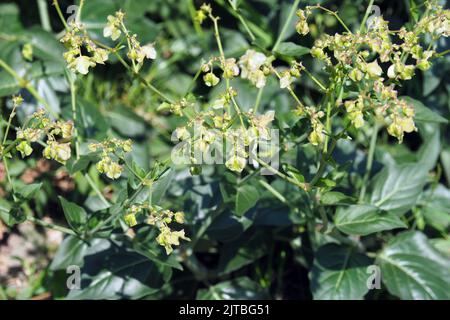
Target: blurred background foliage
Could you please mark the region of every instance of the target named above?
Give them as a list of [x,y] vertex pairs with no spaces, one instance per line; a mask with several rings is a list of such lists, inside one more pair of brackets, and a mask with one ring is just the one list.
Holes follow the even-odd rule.
[[[70,298],[197,298],[201,299],[240,298],[312,299],[309,274],[314,256],[305,229],[305,217],[310,209],[308,197],[283,181],[275,179],[268,180],[290,203],[279,202],[254,178],[243,179],[218,166],[204,168],[202,175],[191,177],[185,167],[176,171],[161,204],[187,212],[188,232],[192,242],[168,258],[154,242],[154,234],[144,227],[137,230],[134,240],[118,235],[88,245],[73,238],[48,233],[38,226],[0,226],[0,298],[62,298],[67,295],[65,267],[73,264],[83,266],[83,286],[88,283],[87,289],[69,293]],[[81,19],[93,38],[101,39],[106,17],[119,9],[125,11],[128,28],[144,43],[155,41],[159,59],[143,68],[143,77],[172,97],[183,97],[202,61],[218,55],[210,22],[200,26],[193,20],[194,12],[203,2],[190,0],[86,0]],[[441,117],[419,127],[419,132],[406,135],[404,144],[400,145],[385,133],[381,133],[375,156],[375,169],[380,171],[385,164],[414,162],[420,157],[428,159],[432,168],[431,187],[425,190],[409,215],[414,227],[422,230],[444,254],[450,255],[448,232],[450,221],[450,134],[446,120],[450,116],[449,83],[450,57],[435,61],[432,69],[405,83],[399,93],[417,99]],[[78,82],[78,128],[85,139],[101,139],[110,135],[134,141],[133,159],[146,170],[153,161],[168,159],[173,146],[170,138],[172,131],[180,122],[179,118],[157,112],[158,98],[130,76],[112,56],[110,63],[98,67]],[[56,38],[64,30],[52,5],[48,0],[49,24],[45,23],[38,1],[3,1],[0,5],[0,57],[15,69],[17,73],[32,82],[54,111],[70,119],[70,95],[62,53],[64,49]],[[64,224],[65,220],[57,194],[94,212],[103,210],[101,201],[90,192],[84,179],[37,158],[11,161],[11,174],[20,184],[43,183],[27,209],[37,216]],[[225,52],[228,57],[240,57],[251,45],[270,50],[276,42],[293,1],[271,0],[234,0],[256,38],[252,41],[227,0],[211,1],[215,15],[219,16]],[[342,183],[338,191],[348,194],[359,187],[364,170],[370,135],[363,127],[353,140],[340,143],[335,153],[337,168],[329,176]],[[317,37],[324,33],[343,32],[342,27],[329,15],[319,12],[312,15],[310,36],[300,38],[295,32],[293,20],[282,41],[297,44],[290,50],[319,78],[324,77],[322,66],[300,49],[310,48]],[[260,110],[277,110],[276,127],[283,128],[282,142],[298,135],[301,130],[290,110],[295,107],[287,92],[279,91],[278,82],[271,78],[263,93]],[[0,69],[0,102],[2,118],[6,119],[11,109],[10,95],[20,91],[25,99],[24,107],[17,111],[20,122],[37,108],[38,102],[11,77]],[[414,11],[420,0],[375,1],[392,30],[415,20]],[[354,29],[359,28],[368,0],[319,1],[300,1],[300,6],[319,3],[338,12],[343,20]],[[312,146],[303,146],[286,149],[282,161],[292,163],[309,179],[314,172],[316,155]],[[239,93],[237,100],[244,110],[252,108],[258,90],[245,81],[235,79],[233,85]],[[294,85],[296,91],[311,106],[319,100],[317,88],[308,78],[304,77]],[[223,83],[210,91],[199,80],[192,91],[205,102],[210,101],[224,89]],[[365,240],[365,246],[374,252],[394,234],[376,234]],[[92,176],[106,195],[112,194],[120,188],[102,178],[92,169]],[[34,234],[33,247],[17,253],[17,243]],[[26,61],[20,52],[26,42],[33,45],[33,61]],[[367,298],[395,298],[384,289],[368,292]],[[65,16],[70,17],[72,1],[59,1]],[[8,193],[6,180],[0,168],[1,194]],[[441,40],[436,51],[449,49],[448,41]],[[253,194],[244,202],[237,200],[240,194]],[[318,243],[328,243],[326,236],[319,235]],[[0,207],[8,206],[7,200],[1,196]]]

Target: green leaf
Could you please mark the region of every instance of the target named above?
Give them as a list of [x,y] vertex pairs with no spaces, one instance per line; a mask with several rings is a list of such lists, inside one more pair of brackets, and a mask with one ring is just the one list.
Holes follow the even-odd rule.
[[237,215],[241,216],[250,209],[255,206],[259,198],[259,194],[257,189],[251,185],[243,185],[238,187],[235,199],[235,211]]
[[272,240],[268,234],[264,232],[258,232],[251,235],[245,233],[234,241],[224,244],[220,251],[220,256],[217,270],[218,274],[222,276],[228,274],[254,262],[268,253]]
[[407,300],[450,299],[450,260],[442,255],[428,242],[426,236],[420,232],[409,231],[400,234],[390,241],[377,257],[377,261],[381,269],[382,280],[391,294],[395,295],[402,299]]
[[5,71],[0,71],[0,97],[2,97],[14,94],[20,88],[19,85],[18,81],[12,76]]
[[93,162],[97,160],[98,156],[94,154],[90,154],[88,155],[82,155],[77,159],[72,160],[71,158],[68,162],[67,161],[66,167],[69,173],[72,175],[80,171],[86,170],[91,162]]
[[442,123],[444,124],[448,123],[448,120],[444,118],[440,115],[433,111],[427,107],[421,102],[412,98],[406,96],[400,97],[414,107],[415,113],[414,120],[417,122]]
[[257,300],[268,299],[269,297],[267,290],[261,288],[258,284],[247,277],[241,277],[232,280],[219,283],[206,289],[199,290],[197,297],[198,300]]
[[5,200],[4,199],[0,199],[0,217],[7,225],[11,227],[15,225],[23,222],[26,221],[26,216],[22,210],[17,206],[13,207]]
[[78,232],[84,229],[86,225],[87,219],[87,214],[85,210],[81,207],[74,203],[67,201],[63,197],[59,197],[59,199],[63,208],[64,214],[71,228]]
[[[78,98],[77,103],[77,120],[75,124],[80,135],[87,139],[89,138],[96,139],[100,140],[106,138],[106,133],[109,128],[109,123],[105,120],[105,116],[99,111],[98,106],[90,102]],[[69,110],[71,108],[66,108]]]
[[18,189],[17,190],[17,195],[23,200],[27,200],[33,197],[36,193],[38,191],[42,188],[42,183],[36,183],[32,184],[26,185]]
[[94,248],[99,251],[102,247],[102,244],[104,244],[104,240],[100,239],[94,239],[89,243],[78,238],[74,236],[67,236],[59,246],[57,251],[50,265],[50,270],[65,270],[72,265],[76,265],[82,267],[84,263],[83,259],[86,254]]
[[421,164],[406,164],[404,165],[393,165],[385,167],[374,179],[373,184],[371,198],[371,204],[378,207],[383,210],[398,214],[403,214],[412,208],[415,204],[426,182],[427,176],[427,172]]
[[445,233],[450,224],[450,190],[440,184],[433,188],[429,189],[422,194],[418,202],[419,209],[424,217],[427,224],[440,231]]
[[383,211],[374,206],[368,205],[351,205],[353,206],[339,208],[335,217],[335,226],[341,231],[350,235],[366,235],[377,232],[399,228],[407,228],[406,224],[402,222],[397,215]]
[[128,108],[121,106],[117,106],[114,110],[109,112],[108,115],[111,126],[121,134],[127,137],[131,137],[135,138],[143,135],[145,131],[145,123],[142,118],[137,115]]
[[275,53],[286,56],[293,57],[300,57],[309,53],[310,49],[296,44],[291,42],[282,42],[278,47],[278,48],[275,52]]
[[441,150],[440,131],[438,124],[424,124],[419,126],[419,131],[421,134],[424,142],[419,150],[418,149],[417,156],[418,162],[422,165],[423,169],[430,170],[434,168],[438,159]]
[[368,291],[367,280],[368,276],[367,271],[367,267],[371,264],[371,260],[364,254],[357,253],[355,248],[336,245],[337,244],[326,244],[318,249],[315,256],[313,267],[310,274],[311,284],[311,289],[315,300],[356,300],[362,299]]
[[164,195],[166,192],[175,175],[175,171],[171,168],[169,168],[166,172],[162,174],[157,181],[153,184],[151,188],[152,198],[152,202],[154,203],[158,203]]
[[330,191],[331,192],[327,192],[321,196],[320,200],[323,205],[334,205],[340,203],[352,203],[355,199],[344,194],[340,192]]
[[170,279],[171,275],[171,268],[154,263],[144,256],[135,252],[121,243],[103,239],[96,245],[101,246],[101,250],[95,250],[95,246],[92,245],[92,251],[88,250],[83,258],[84,263],[81,271],[82,275],[81,290],[71,290],[66,298],[71,299],[138,299],[156,292],[160,290],[164,283]]
[[450,182],[450,148],[447,146],[445,149],[444,147],[440,155],[440,161],[442,165],[445,175],[447,181]]

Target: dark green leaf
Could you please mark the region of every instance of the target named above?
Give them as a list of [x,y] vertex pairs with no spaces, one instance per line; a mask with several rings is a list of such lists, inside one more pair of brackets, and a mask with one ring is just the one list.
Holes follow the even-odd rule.
[[450,299],[450,260],[439,253],[433,246],[429,244],[425,235],[419,232],[409,231],[401,234],[394,238],[383,250],[377,257],[377,261],[381,268],[382,280],[390,292],[402,299],[408,300],[441,299]]
[[350,235],[366,235],[377,232],[399,228],[407,228],[406,224],[400,220],[400,219],[397,215],[381,210],[375,206],[367,205],[351,205],[353,206],[339,208],[335,217],[335,226],[341,231]]
[[258,190],[252,185],[247,184],[238,187],[237,190],[235,200],[235,211],[237,215],[241,216],[250,209],[257,203],[259,196]]
[[236,279],[219,283],[206,289],[200,290],[197,296],[197,299],[202,300],[258,300],[267,299],[268,295],[267,291],[260,287],[258,284],[247,277],[236,278]]
[[367,268],[372,262],[367,256],[356,252],[355,248],[341,246],[334,244],[328,244],[319,248],[315,255],[314,264],[310,274],[311,284],[311,288],[314,298],[318,300],[351,300],[362,299],[368,291],[367,280],[368,279]]
[[421,164],[408,164],[404,165],[393,165],[384,168],[374,179],[371,197],[371,204],[380,208],[380,209],[394,213],[401,214],[406,212],[414,206],[425,184],[427,176],[427,171]]
[[81,207],[74,203],[70,202],[66,200],[62,197],[59,197],[59,199],[63,208],[64,214],[71,228],[79,232],[80,231],[85,228],[87,220],[87,214],[85,210]]
[[417,122],[443,123],[448,123],[448,120],[444,118],[440,115],[433,111],[427,107],[421,102],[417,100],[407,97],[402,97],[400,98],[405,100],[414,107],[415,113],[414,120]]
[[282,42],[278,47],[275,53],[286,56],[293,57],[300,57],[309,53],[310,49],[296,44],[291,42]]

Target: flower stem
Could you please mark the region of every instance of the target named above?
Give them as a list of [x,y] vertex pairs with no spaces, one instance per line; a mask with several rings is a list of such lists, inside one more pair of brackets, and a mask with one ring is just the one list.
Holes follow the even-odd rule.
[[282,41],[291,21],[294,14],[298,7],[300,0],[295,0],[288,15],[286,20],[278,37],[272,50],[272,51],[276,51],[281,42]]
[[14,198],[14,202],[17,202],[17,198],[16,197],[14,185],[11,178],[9,170],[8,163],[6,158],[3,158],[3,162],[5,170],[7,176],[8,182],[11,185],[13,200]]
[[71,98],[72,116],[74,124],[73,126],[74,130],[75,142],[75,149],[76,159],[78,160],[80,156],[79,134],[78,133],[76,125],[77,125],[77,121],[76,102],[76,89],[75,80],[69,73],[68,76],[70,84]]
[[0,59],[0,67],[1,67],[13,77],[18,81],[19,86],[28,90],[38,102],[42,104],[48,113],[52,115],[54,118],[58,119],[59,115],[52,111],[52,109],[48,103],[39,95],[36,89],[32,86],[30,82],[18,75],[16,71],[9,66],[4,60]]
[[370,0],[369,4],[366,11],[363,19],[361,23],[360,29],[360,33],[361,33],[365,31],[365,25],[371,11],[372,11],[372,7],[374,2],[374,0]]
[[80,2],[76,17],[76,21],[79,22],[80,22],[81,13],[84,5],[85,0],[80,0]]
[[359,199],[360,204],[364,199],[366,191],[366,186],[372,169],[374,153],[378,135],[379,125],[375,123],[372,134],[367,158],[366,167],[366,171],[364,175],[360,192]]
[[305,68],[303,70],[320,88],[322,90],[325,92],[327,91],[327,88],[312,74]]
[[168,103],[173,104],[174,102],[173,100],[164,94],[159,90],[151,84],[137,72],[131,68],[131,66],[116,52],[114,52],[121,64],[134,75],[136,76],[139,81],[152,91],[159,96]]
[[70,29],[63,15],[60,7],[59,4],[58,0],[53,0],[53,5],[54,5],[58,15],[60,19],[63,24],[65,29],[68,30]]
[[253,33],[248,25],[246,21],[241,14],[240,14],[238,9],[232,1],[228,0],[229,3],[233,10],[233,12],[235,15],[240,21],[244,27],[244,28],[250,37],[250,38],[253,43],[256,39],[255,35]]
[[340,17],[337,13],[324,7],[320,5],[316,5],[315,8],[320,9],[330,14],[331,15],[333,15],[344,28],[348,33],[352,34],[351,30],[348,27]]
[[38,6],[41,23],[42,26],[44,30],[50,32],[52,31],[50,22],[46,0],[38,0]]
[[105,205],[110,206],[110,204],[105,198],[98,188],[95,184],[91,177],[86,173],[84,176],[88,183],[101,200]]
[[34,223],[50,229],[56,230],[67,234],[76,236],[77,234],[72,230],[68,228],[51,223],[44,221],[40,219],[36,218],[32,216],[27,216],[27,220]]

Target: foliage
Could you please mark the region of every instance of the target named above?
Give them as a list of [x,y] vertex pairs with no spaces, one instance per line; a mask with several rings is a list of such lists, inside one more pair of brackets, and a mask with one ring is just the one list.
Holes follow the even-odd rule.
[[[48,291],[54,299],[156,299],[179,298],[216,299],[450,299],[450,272],[450,155],[449,132],[448,37],[450,33],[450,13],[436,1],[381,2],[382,17],[375,14],[374,1],[284,1],[270,0],[250,1],[217,0],[201,4],[191,0],[120,1],[114,0],[80,1],[76,11],[67,11],[70,2],[53,0],[50,7],[43,0],[31,5],[20,1],[0,4],[0,95],[1,117],[0,218],[10,234],[25,222],[64,233],[65,237],[38,279],[32,277],[29,297]],[[70,289],[66,284],[68,267],[81,268],[81,289]],[[381,288],[371,288],[371,269],[381,273]],[[0,298],[18,298],[1,283]]]

